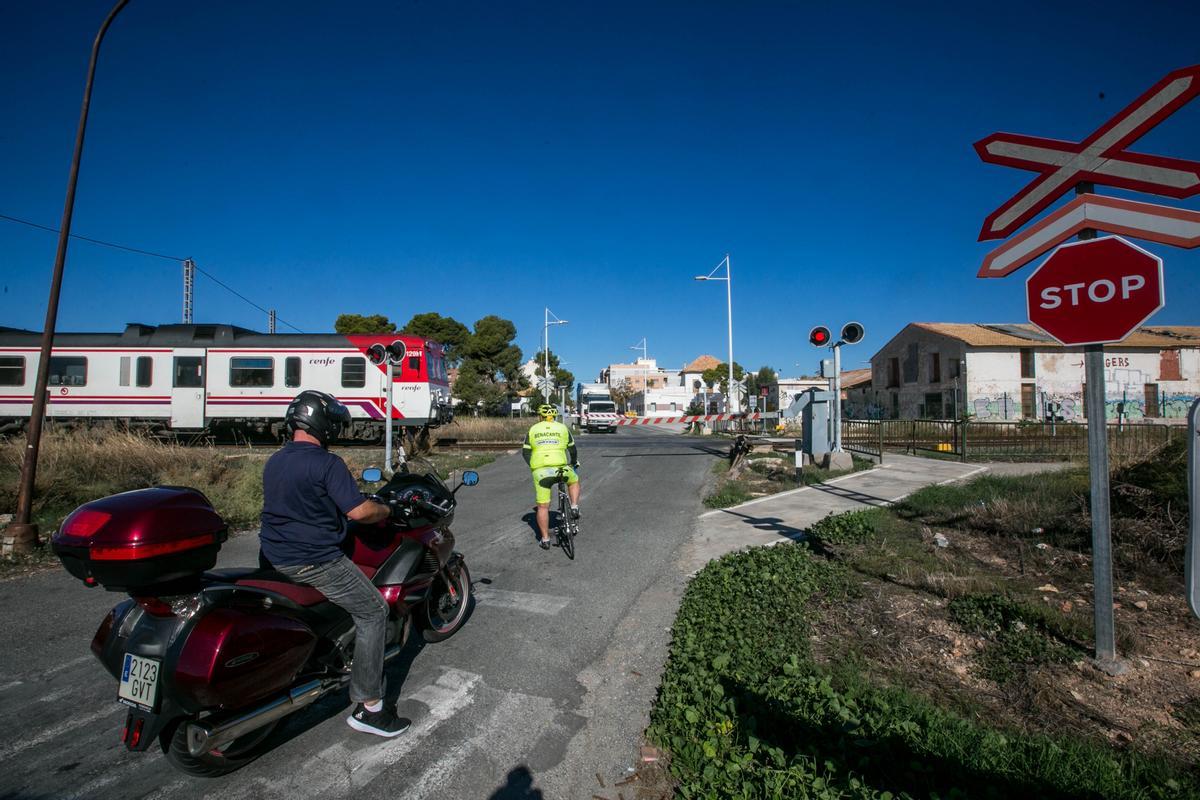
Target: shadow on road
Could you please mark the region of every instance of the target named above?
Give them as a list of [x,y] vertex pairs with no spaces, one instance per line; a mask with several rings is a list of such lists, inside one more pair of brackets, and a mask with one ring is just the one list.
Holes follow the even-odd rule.
[[814,490],[868,505],[878,507],[891,506],[892,500],[875,496],[833,485],[818,483],[807,487]]
[[756,529],[770,532],[797,542],[807,541],[808,535],[806,530],[784,524],[783,519],[776,517],[757,517],[723,508],[722,513],[741,518],[747,524],[752,526]]
[[544,795],[540,789],[534,788],[533,783],[533,775],[526,766],[521,765],[514,768],[508,773],[506,783],[490,795],[488,800],[544,800]]

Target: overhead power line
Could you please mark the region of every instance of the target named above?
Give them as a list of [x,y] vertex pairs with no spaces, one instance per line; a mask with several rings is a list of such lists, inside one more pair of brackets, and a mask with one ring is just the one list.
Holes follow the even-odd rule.
[[[75,234],[70,234],[70,238],[79,240],[102,246],[180,263],[187,259],[174,256]],[[253,307],[269,316],[275,313],[263,307],[250,299],[219,279],[214,275],[192,262],[196,271],[208,278],[219,286]],[[44,225],[20,218],[4,214],[0,214],[1,219],[58,234],[59,229]],[[274,317],[277,323],[287,326],[299,333],[303,331],[280,317],[276,313]]]

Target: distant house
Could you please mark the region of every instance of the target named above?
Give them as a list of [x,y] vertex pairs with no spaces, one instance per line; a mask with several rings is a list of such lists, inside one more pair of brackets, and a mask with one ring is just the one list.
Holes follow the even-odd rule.
[[[854,416],[873,418],[955,418],[967,415],[976,420],[1050,419],[1081,422],[1086,417],[1083,349],[1063,346],[1029,324],[910,323],[872,357],[870,386],[859,385],[846,393]],[[1105,410],[1106,418],[1180,420],[1200,393],[1200,326],[1145,326],[1118,344],[1106,345]]]

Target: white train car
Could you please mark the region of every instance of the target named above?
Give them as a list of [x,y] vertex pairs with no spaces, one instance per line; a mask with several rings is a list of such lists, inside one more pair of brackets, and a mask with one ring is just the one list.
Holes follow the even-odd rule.
[[[231,431],[281,436],[283,416],[292,397],[306,388],[334,394],[350,409],[354,421],[348,437],[370,441],[382,436],[386,404],[387,363],[377,363],[381,347],[393,353],[393,423],[417,429],[449,422],[452,416],[444,349],[434,341],[411,335],[265,334],[229,325],[130,325],[120,334],[59,333],[55,336],[50,363],[48,418],[64,420],[117,420],[153,430],[194,433]],[[22,427],[30,415],[40,353],[40,333],[0,327],[0,433]]]

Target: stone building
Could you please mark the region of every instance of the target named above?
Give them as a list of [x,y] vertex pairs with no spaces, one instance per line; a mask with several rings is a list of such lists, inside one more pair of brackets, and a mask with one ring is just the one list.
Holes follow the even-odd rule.
[[[851,393],[847,416],[866,418],[956,418],[966,415],[975,420],[1042,420],[1083,421],[1088,413],[1083,398],[1085,387],[1083,349],[1063,346],[1029,324],[910,323],[871,358],[871,383]],[[1106,345],[1105,370],[1106,417],[1110,420],[1182,420],[1200,392],[1200,326],[1151,326],[1141,328],[1119,344]]]

